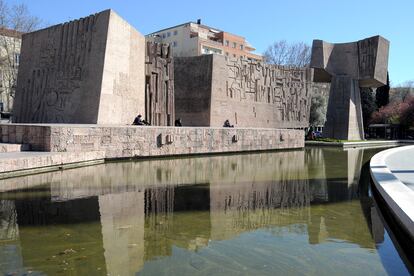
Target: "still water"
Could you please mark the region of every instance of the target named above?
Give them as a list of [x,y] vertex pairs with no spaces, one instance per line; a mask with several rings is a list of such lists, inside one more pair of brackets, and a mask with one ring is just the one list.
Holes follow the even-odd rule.
[[408,272],[385,228],[369,189],[369,172],[364,164],[379,150],[346,150],[310,148],[305,150],[239,155],[233,155],[115,163],[4,180],[0,181],[0,274],[15,275],[29,273],[33,275],[268,275],[403,275]]

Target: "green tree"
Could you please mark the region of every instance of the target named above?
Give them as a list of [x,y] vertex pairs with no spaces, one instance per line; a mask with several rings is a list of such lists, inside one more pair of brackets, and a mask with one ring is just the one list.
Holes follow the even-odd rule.
[[369,125],[372,114],[377,110],[376,100],[374,94],[373,90],[370,88],[361,88],[361,104],[362,108],[363,122],[365,128]]
[[387,105],[389,103],[389,99],[390,95],[389,94],[390,90],[389,75],[387,72],[387,81],[386,85],[380,87],[376,89],[376,94],[375,96],[376,100],[376,104],[378,108],[380,108]]
[[311,99],[310,116],[310,126],[319,126],[324,124],[326,119],[327,105],[326,97],[325,97],[320,94],[316,94],[318,95],[313,95]]

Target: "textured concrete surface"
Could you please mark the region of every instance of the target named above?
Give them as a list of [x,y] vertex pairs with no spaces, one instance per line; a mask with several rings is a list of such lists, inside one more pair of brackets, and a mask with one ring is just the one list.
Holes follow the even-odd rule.
[[360,93],[359,87],[378,87],[385,84],[387,80],[388,63],[389,41],[380,36],[375,36],[354,42],[333,44],[320,40],[314,40],[312,48],[311,67],[314,68],[314,75],[313,80],[316,82],[331,82],[331,86],[330,91],[326,122],[323,133],[324,137],[348,140],[360,140],[364,139]]
[[19,144],[1,143],[0,144],[0,153],[17,152],[26,151],[30,149],[31,148],[27,145]]
[[237,152],[281,149],[304,148],[304,134],[303,130],[235,128],[171,127],[128,126],[110,125],[68,125],[46,124],[33,125],[15,124],[0,125],[2,142],[26,143],[30,145],[32,150],[56,152],[76,152],[105,151],[105,158],[117,158],[141,156],[157,156],[180,155],[214,153]]
[[414,160],[412,157],[414,153],[414,146],[406,146],[404,147],[395,148],[383,151],[375,155],[371,160],[370,165],[371,175],[376,188],[379,192],[396,218],[405,229],[412,239],[414,239]]
[[27,123],[131,123],[136,115],[145,111],[145,74],[144,70],[145,40],[141,34],[110,9],[97,14],[23,35],[16,95],[14,106],[14,122]]
[[222,126],[227,118],[232,125],[239,127],[289,128],[308,127],[312,85],[311,69],[279,66],[253,62],[245,60],[226,60],[225,56],[215,55],[205,55],[207,56],[179,58],[175,59],[175,69],[176,117],[181,118],[185,126],[207,126],[218,127]]
[[163,44],[150,42],[146,41],[145,71],[145,119],[150,125],[163,126],[174,126],[175,120],[174,91],[174,61],[172,57],[172,46],[168,44]]
[[104,152],[95,151],[93,152],[73,152],[69,153],[65,152],[25,152],[3,153],[0,154],[0,178],[5,177],[1,174],[11,172],[35,169],[45,168],[49,167],[58,166],[57,167],[69,164],[87,162],[87,161],[102,160],[104,159]]
[[210,126],[211,97],[212,89],[213,61],[213,57],[209,55],[203,55],[203,56],[187,58],[187,57],[174,59],[174,69],[175,77],[174,81],[175,89],[175,112],[176,118],[181,118],[184,126]]
[[329,96],[326,120],[323,132],[324,137],[348,140],[362,140],[364,139],[362,111],[360,93],[360,89],[358,85],[358,81],[347,76],[333,76],[330,91],[330,96]]

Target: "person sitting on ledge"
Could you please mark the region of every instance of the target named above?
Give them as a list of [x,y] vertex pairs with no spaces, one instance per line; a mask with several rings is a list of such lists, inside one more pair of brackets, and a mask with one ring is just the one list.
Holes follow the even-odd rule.
[[175,126],[177,127],[181,127],[182,125],[181,118],[179,118],[175,120]]
[[143,120],[142,121],[142,116],[140,113],[134,120],[133,124],[131,125],[150,125],[147,121]]
[[223,127],[228,127],[233,128],[234,126],[235,125],[231,125],[228,119],[226,120],[225,121]]

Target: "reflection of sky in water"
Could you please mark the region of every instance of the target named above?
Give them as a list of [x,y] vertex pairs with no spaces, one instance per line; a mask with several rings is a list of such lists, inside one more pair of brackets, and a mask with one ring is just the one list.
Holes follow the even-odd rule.
[[308,149],[304,151],[293,151],[240,155],[233,155],[138,162],[124,162],[24,177],[0,181],[0,189],[11,190],[0,194],[0,273],[38,271],[48,274],[59,273],[127,275],[136,273],[151,274],[245,274],[366,274],[407,273],[382,225],[368,192],[369,175],[366,170],[360,175],[360,167],[376,151],[323,149]]
[[177,275],[208,275],[220,273],[226,275],[242,274],[247,275],[293,275],[298,274],[309,275],[313,274],[318,275],[351,275],[366,270],[368,275],[376,275],[385,274],[378,255],[370,249],[361,248],[357,245],[338,240],[314,245],[308,243],[308,236],[290,232],[290,227],[276,228],[277,234],[272,232],[273,228],[259,230],[242,234],[231,240],[209,242],[209,246],[194,252],[176,247],[173,247],[171,256],[147,262],[141,271],[142,275],[160,275],[164,274]]

